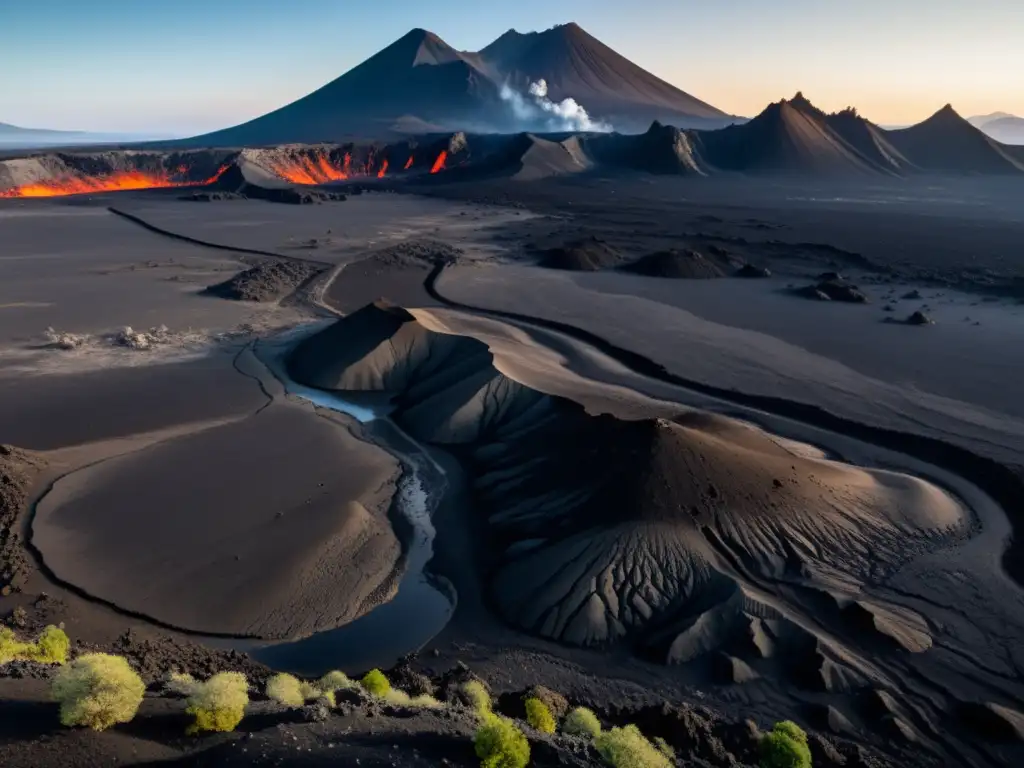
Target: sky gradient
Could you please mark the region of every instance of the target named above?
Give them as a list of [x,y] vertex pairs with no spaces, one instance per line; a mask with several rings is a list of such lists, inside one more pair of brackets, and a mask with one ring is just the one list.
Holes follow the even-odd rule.
[[687,92],[729,113],[752,117],[768,103],[800,91],[829,112],[853,104],[868,118],[883,125],[917,123],[949,101],[965,116],[1005,111],[1024,116],[1024,3],[1007,0],[864,0],[852,3],[815,0],[517,0],[504,4],[447,0],[0,0],[0,121],[30,127],[189,136],[243,122],[311,92],[418,26],[432,30],[457,49],[477,50],[511,27],[530,32],[573,20],[626,57]]

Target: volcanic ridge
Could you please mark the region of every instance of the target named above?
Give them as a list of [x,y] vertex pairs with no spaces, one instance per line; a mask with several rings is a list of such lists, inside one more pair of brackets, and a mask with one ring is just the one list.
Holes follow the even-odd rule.
[[[469,468],[481,529],[489,545],[487,578],[491,603],[504,620],[525,631],[576,646],[624,645],[638,654],[667,663],[738,659],[736,667],[785,676],[793,683],[816,690],[844,691],[878,684],[877,670],[841,639],[855,629],[861,641],[916,654],[932,646],[927,622],[913,611],[867,595],[869,586],[913,555],[962,538],[969,524],[963,509],[949,494],[927,483],[898,473],[853,467],[789,445],[748,424],[692,410],[670,418],[623,419],[612,414],[592,415],[575,401],[543,393],[501,372],[515,367],[483,341],[451,329],[444,312],[410,311],[381,302],[363,308],[302,342],[287,360],[290,376],[306,385],[329,391],[367,390],[395,393],[393,419],[415,438],[453,451]],[[341,343],[359,337],[360,345]]]

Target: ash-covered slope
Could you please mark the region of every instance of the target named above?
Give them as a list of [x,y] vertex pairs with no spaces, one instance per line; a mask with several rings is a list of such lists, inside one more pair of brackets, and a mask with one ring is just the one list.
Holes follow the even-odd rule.
[[381,136],[409,131],[422,132],[477,124],[500,103],[497,85],[436,35],[423,29],[414,30],[345,74],[310,94],[279,109],[241,125],[174,143],[195,146],[246,146],[337,141],[350,136]]
[[886,138],[916,166],[926,171],[973,174],[1014,175],[1024,173],[1024,162],[1009,148],[996,141],[961,117],[951,105],[947,105],[923,122],[905,129],[886,131]]
[[768,659],[776,671],[817,689],[844,690],[873,682],[876,674],[841,642],[845,635],[915,653],[931,646],[927,623],[913,612],[865,596],[864,587],[896,568],[910,556],[964,534],[966,519],[960,506],[939,488],[897,473],[858,469],[793,447],[750,425],[694,411],[669,419],[625,420],[609,414],[593,415],[572,400],[543,393],[512,378],[521,341],[497,352],[487,342],[451,331],[449,315],[376,304],[365,307],[301,343],[287,361],[291,376],[305,385],[327,390],[372,390],[396,393],[394,419],[415,438],[453,450],[465,461],[488,550],[479,560],[487,565],[492,605],[507,621],[527,631],[574,645],[627,644],[643,654],[676,663],[697,661],[721,652],[755,666]]
[[823,113],[799,94],[793,99],[773,103],[757,116],[745,124],[730,126],[720,130],[696,132],[694,143],[705,162],[717,169],[730,171],[834,175],[866,175],[880,170],[833,130]]
[[476,55],[492,75],[525,92],[531,83],[543,79],[547,84],[550,98],[557,102],[570,97],[584,106],[590,114],[612,122],[620,130],[642,130],[655,119],[686,127],[716,127],[733,121],[724,112],[688,94],[641,68],[586,32],[574,22],[543,31],[523,34],[511,29]]

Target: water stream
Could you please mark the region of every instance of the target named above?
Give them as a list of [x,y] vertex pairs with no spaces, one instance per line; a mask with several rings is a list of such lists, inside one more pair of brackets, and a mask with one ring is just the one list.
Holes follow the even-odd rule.
[[392,516],[397,515],[396,528],[405,545],[404,567],[396,593],[391,599],[344,626],[321,632],[297,641],[271,644],[232,645],[273,669],[306,676],[317,676],[333,669],[354,672],[393,665],[399,658],[424,646],[445,627],[454,609],[455,591],[443,580],[428,574],[425,569],[432,556],[435,533],[432,516],[443,498],[447,483],[444,472],[417,443],[386,418],[390,410],[390,398],[380,393],[348,393],[342,395],[306,387],[290,380],[284,369],[283,356],[296,340],[289,334],[288,342],[268,349],[264,347],[258,355],[284,386],[289,394],[305,399],[317,406],[349,415],[366,425],[377,440],[402,458],[403,471],[393,503]]

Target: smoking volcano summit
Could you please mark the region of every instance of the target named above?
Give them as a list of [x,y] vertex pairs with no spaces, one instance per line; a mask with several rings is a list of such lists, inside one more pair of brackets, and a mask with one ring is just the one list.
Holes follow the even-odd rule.
[[544,81],[543,102],[558,105],[570,98],[590,112],[590,116],[621,130],[643,130],[655,119],[689,127],[718,127],[733,121],[724,112],[670,85],[621,56],[573,23],[527,35],[511,30],[478,52],[460,52],[431,32],[417,28],[340,77],[295,102],[246,123],[231,128],[173,143],[178,146],[241,146],[338,141],[351,136],[380,136],[450,130],[498,131],[541,130],[549,126],[550,113],[540,110],[537,121],[529,125],[502,96],[503,85],[530,101],[530,86]]

